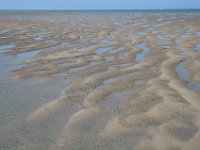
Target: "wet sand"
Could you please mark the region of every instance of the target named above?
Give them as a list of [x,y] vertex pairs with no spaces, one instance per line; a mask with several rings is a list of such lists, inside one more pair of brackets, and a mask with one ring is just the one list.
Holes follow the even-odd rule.
[[45,149],[52,150],[159,150],[200,150],[200,51],[199,47],[200,41],[200,13],[196,12],[175,13],[169,12],[162,13],[158,12],[80,12],[25,12],[11,13],[5,12],[0,14],[0,72],[1,99],[0,104],[0,149],[25,150]]

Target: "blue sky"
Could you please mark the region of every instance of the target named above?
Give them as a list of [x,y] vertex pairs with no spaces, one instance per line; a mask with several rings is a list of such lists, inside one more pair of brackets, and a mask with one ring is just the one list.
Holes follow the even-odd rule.
[[0,9],[51,9],[100,9],[165,9],[184,8],[200,8],[200,0],[0,0]]

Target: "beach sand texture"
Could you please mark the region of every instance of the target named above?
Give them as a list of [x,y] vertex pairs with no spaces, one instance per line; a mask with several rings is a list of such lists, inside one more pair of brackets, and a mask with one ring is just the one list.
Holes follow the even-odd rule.
[[[9,121],[0,126],[0,149],[5,150],[129,150],[200,150],[200,13],[177,13],[167,12],[163,13],[155,12],[144,13],[140,12],[37,12],[22,12],[14,13],[5,12],[0,14],[0,58],[5,59],[6,65],[2,63],[0,69],[10,66],[10,76],[2,75],[0,83],[3,88],[3,80],[13,80],[16,84],[25,82],[36,87],[40,85],[45,85],[51,82],[59,82],[67,84],[58,92],[59,96],[36,106],[33,110]],[[50,90],[46,90],[47,94],[57,88],[53,86]],[[44,98],[38,95],[37,102]],[[1,111],[1,119],[6,115]],[[39,93],[31,91],[35,96]],[[18,103],[14,96],[12,100]],[[50,86],[39,87],[45,89]]]

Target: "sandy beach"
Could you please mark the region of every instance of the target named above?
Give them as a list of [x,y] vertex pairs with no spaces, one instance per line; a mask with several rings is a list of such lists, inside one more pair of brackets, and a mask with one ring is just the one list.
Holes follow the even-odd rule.
[[0,13],[0,109],[0,149],[5,150],[200,150],[200,144],[200,25],[200,12],[114,12],[6,12]]

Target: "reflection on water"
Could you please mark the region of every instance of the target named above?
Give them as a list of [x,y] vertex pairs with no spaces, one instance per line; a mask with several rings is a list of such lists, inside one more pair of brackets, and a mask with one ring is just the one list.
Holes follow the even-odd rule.
[[40,36],[32,38],[37,41],[39,41],[44,40],[44,36]]
[[[32,51],[9,56],[4,56],[0,57],[0,63],[1,61],[0,68],[0,103],[0,126],[5,124],[10,121],[14,119],[20,118],[27,115],[29,113],[33,111],[43,104],[45,104],[48,100],[52,100],[54,98],[58,97],[61,91],[69,84],[68,82],[58,81],[52,81],[45,83],[43,83],[31,84],[37,81],[36,79],[32,78],[33,79],[15,80],[11,80],[12,74],[11,72],[14,70],[19,69],[27,65],[19,62],[27,60],[28,60],[39,54],[41,52],[40,50],[36,51]],[[3,48],[10,48],[14,46],[10,45],[4,46],[6,45],[0,47]]]
[[144,50],[140,53],[136,55],[136,62],[139,63],[143,61],[144,61],[145,57],[145,55],[149,50],[149,48],[145,46],[147,41],[147,39],[145,39],[143,43],[137,44],[136,46]]
[[138,32],[136,33],[135,34],[143,35],[145,33],[143,32]]
[[106,61],[111,61],[112,60],[112,56],[107,56],[105,57]]
[[187,57],[189,55],[188,52],[182,51],[184,52],[180,52],[180,55],[183,57]]
[[151,69],[150,70],[154,73],[159,73],[159,68],[154,66],[149,68]]
[[187,85],[189,88],[195,91],[196,91],[200,92],[200,84],[198,83],[197,83],[190,81]]
[[5,49],[10,49],[15,47],[15,45],[11,44],[7,44],[9,45],[0,45],[0,50]]
[[35,56],[41,52],[40,50],[35,50],[37,51],[32,51],[18,54],[17,55],[16,59],[15,57],[15,62],[19,62],[24,61],[30,59]]
[[106,39],[102,41],[104,42],[102,43],[104,43],[108,45],[115,45],[116,43],[117,42],[111,39]]
[[199,36],[200,36],[200,32],[196,32],[196,35]]
[[114,54],[119,51],[123,50],[123,47],[119,47],[121,48],[113,49],[110,51],[113,55]]
[[0,52],[1,53],[11,52],[11,50],[5,50],[1,49]]
[[186,62],[184,61],[180,63],[176,66],[176,72],[177,72],[180,79],[184,81],[185,81],[189,82],[187,83],[187,87],[195,91],[200,91],[200,84],[190,80],[190,78],[189,80],[190,75],[187,71],[184,66]]
[[196,49],[199,53],[200,51],[200,44],[197,44],[196,47]]
[[13,47],[14,49],[15,45],[13,44],[8,44],[6,45],[0,45],[0,53],[3,53],[10,52]]
[[183,62],[179,63],[176,67],[176,70],[178,74],[180,79],[186,81],[189,79],[189,75],[185,68],[184,69],[185,62]]
[[39,49],[38,51],[32,51],[18,54],[9,56],[0,57],[0,63],[1,61],[0,68],[0,80],[3,77],[11,77],[11,73],[10,72],[12,71],[23,67],[27,65],[20,62],[22,62],[26,60],[28,60],[40,53]]
[[105,52],[106,52],[112,48],[108,47],[105,47],[103,48],[99,48],[96,50],[96,54],[101,54]]
[[6,39],[8,37],[0,36],[0,39]]

